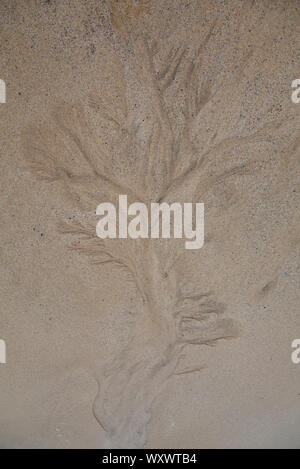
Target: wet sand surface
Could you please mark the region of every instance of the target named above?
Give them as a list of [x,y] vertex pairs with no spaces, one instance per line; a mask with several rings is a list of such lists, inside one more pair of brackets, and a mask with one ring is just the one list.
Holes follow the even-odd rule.
[[[0,7],[0,73],[7,86],[7,104],[0,104],[1,134],[0,337],[7,345],[7,364],[0,364],[0,448],[299,448],[300,365],[292,364],[292,340],[300,338],[299,295],[299,208],[300,104],[292,103],[292,81],[299,77],[299,0],[160,1],[37,1],[2,0]],[[96,236],[96,206],[102,202],[116,202],[118,194],[128,194],[129,201],[205,202],[205,244],[201,250],[186,251],[182,240],[109,240],[104,244]]]

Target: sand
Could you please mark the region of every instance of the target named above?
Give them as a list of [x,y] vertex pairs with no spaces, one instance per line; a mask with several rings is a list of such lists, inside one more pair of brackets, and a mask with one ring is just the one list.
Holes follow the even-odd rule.
[[[0,447],[10,448],[299,448],[300,365],[292,364],[292,341],[300,337],[299,304],[299,105],[292,102],[292,81],[299,77],[299,1],[181,1],[33,1],[3,0],[0,5],[1,77],[7,85],[7,104],[0,104],[1,126],[1,303],[0,338],[7,343],[7,364],[0,364]],[[205,203],[205,241],[203,249],[187,252],[183,240],[99,240],[96,235],[96,206],[103,202],[115,202],[124,193],[130,202]]]

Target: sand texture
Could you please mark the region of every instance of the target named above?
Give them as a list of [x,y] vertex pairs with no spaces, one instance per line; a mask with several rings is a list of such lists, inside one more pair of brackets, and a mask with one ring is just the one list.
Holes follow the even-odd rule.
[[[300,104],[292,103],[292,81],[299,77],[300,2],[296,0],[217,0],[113,0],[109,1],[3,0],[0,5],[0,76],[7,85],[7,104],[0,104],[1,128],[1,209],[0,288],[1,294],[0,337],[7,345],[7,364],[0,364],[0,448],[300,448],[300,366],[291,362],[291,342],[300,337],[299,301],[299,208]],[[184,239],[99,239],[96,234],[96,207],[102,202],[118,203],[119,194],[126,194],[131,202],[205,203],[205,241],[203,249],[186,251]]]

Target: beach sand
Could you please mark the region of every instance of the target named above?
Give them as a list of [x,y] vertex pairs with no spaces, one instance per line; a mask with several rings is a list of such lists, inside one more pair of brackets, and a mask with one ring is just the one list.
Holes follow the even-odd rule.
[[[96,1],[0,1],[0,74],[7,87],[6,104],[0,104],[1,150],[0,339],[6,340],[7,364],[0,364],[0,448],[300,448],[300,365],[292,364],[292,341],[300,337],[299,298],[299,104],[292,103],[292,81],[299,77],[299,0],[242,1],[176,0],[100,2]],[[205,202],[205,241],[203,249],[187,252],[179,241],[112,241],[107,248],[112,263],[100,264],[104,252],[95,236],[97,203],[114,201],[118,192],[149,201]]]

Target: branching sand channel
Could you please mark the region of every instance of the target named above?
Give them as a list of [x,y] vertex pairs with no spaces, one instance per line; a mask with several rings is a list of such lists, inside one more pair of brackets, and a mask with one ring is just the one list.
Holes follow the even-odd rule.
[[[55,131],[51,138],[51,152],[48,145],[50,138],[43,128],[32,127],[25,137],[26,155],[35,174],[49,182],[58,183],[72,201],[80,207],[86,203],[95,210],[100,201],[116,203],[120,194],[127,194],[129,203],[141,201],[149,207],[152,202],[203,202],[204,195],[228,179],[250,174],[260,166],[260,161],[252,159],[215,172],[215,157],[237,146],[243,147],[269,138],[273,131],[281,126],[281,121],[267,124],[253,133],[219,138],[217,127],[214,133],[200,148],[193,137],[194,124],[219,93],[212,81],[203,78],[202,57],[214,36],[218,23],[212,23],[203,33],[202,42],[195,47],[180,46],[167,51],[163,68],[159,68],[156,58],[165,47],[147,34],[143,35],[134,25],[135,19],[147,12],[150,2],[112,2],[109,7],[111,22],[119,42],[131,52],[130,72],[134,69],[143,97],[148,103],[147,120],[138,115],[128,98],[126,77],[128,70],[120,52],[120,72],[117,78],[119,93],[114,101],[102,96],[89,96],[88,105],[65,107],[56,111],[53,120]],[[113,358],[99,378],[99,391],[93,406],[94,415],[107,434],[111,448],[144,447],[147,437],[147,425],[151,418],[151,406],[167,380],[175,374],[194,371],[178,369],[178,364],[184,348],[187,344],[210,345],[220,340],[237,336],[238,328],[234,321],[226,316],[224,305],[209,291],[194,291],[186,295],[181,291],[176,264],[185,251],[182,240],[123,239],[113,240],[102,240],[97,237],[95,227],[80,221],[72,223],[62,223],[59,230],[82,240],[72,248],[91,256],[96,264],[110,263],[125,270],[135,283],[143,305],[135,326],[134,338],[120,355]],[[105,141],[100,142],[88,123],[94,115],[114,137],[112,151]],[[183,96],[180,114],[172,108],[173,98],[169,91],[176,79],[180,82],[180,92]],[[251,58],[252,51],[247,50],[228,86],[233,86],[233,79],[238,84],[247,63]],[[221,93],[226,91],[226,82]]]

